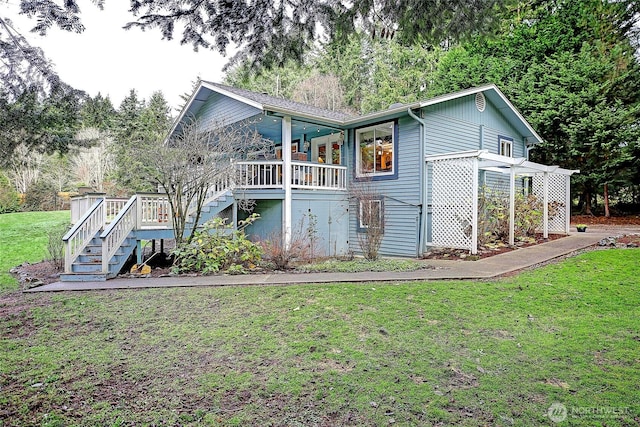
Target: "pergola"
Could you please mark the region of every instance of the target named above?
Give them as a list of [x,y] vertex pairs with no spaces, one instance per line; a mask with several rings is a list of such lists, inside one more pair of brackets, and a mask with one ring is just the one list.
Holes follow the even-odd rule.
[[[550,232],[569,233],[570,213],[570,176],[580,171],[563,169],[557,166],[547,166],[529,161],[524,158],[514,158],[490,153],[486,150],[476,150],[426,156],[426,160],[432,167],[431,173],[432,237],[430,246],[467,249],[473,254],[477,254],[478,244],[478,201],[480,181],[479,172],[485,171],[508,175],[509,179],[509,244],[514,245],[515,209],[515,200],[517,179],[531,177],[530,191],[542,202],[543,210],[542,232],[545,239]],[[550,218],[548,206],[554,206],[555,215]]]

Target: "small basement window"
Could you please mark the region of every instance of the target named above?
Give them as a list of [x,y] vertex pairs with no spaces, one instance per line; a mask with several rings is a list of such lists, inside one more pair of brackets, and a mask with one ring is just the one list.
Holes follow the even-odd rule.
[[367,229],[371,228],[382,229],[384,228],[384,206],[382,198],[377,197],[375,198],[367,198],[359,199],[359,216],[358,225],[359,231],[363,232]]

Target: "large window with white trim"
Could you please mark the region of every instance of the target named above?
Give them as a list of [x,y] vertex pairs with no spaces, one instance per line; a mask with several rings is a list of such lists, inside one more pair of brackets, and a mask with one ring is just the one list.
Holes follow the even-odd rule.
[[358,177],[372,176],[391,175],[395,174],[395,122],[387,122],[356,130],[356,169]]

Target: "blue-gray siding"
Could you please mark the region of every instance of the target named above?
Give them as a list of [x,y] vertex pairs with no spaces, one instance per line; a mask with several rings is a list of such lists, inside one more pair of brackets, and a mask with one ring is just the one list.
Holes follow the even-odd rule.
[[257,114],[262,113],[260,109],[254,107],[217,93],[213,92],[204,105],[203,105],[198,113],[198,119],[206,126],[226,125],[247,119]]
[[[474,95],[461,98],[427,107],[423,111],[424,119],[427,124],[425,134],[425,150],[427,155],[447,153],[461,151],[485,149],[494,154],[499,154],[499,136],[505,136],[513,139],[513,157],[525,157],[525,146],[523,137],[518,132],[505,118],[499,110],[487,99],[485,111],[479,112],[476,107]],[[492,172],[480,172],[480,186],[484,183],[493,188],[500,189],[509,189],[508,176]],[[431,237],[431,165],[427,165],[426,208],[427,235],[426,240],[430,243]]]
[[[398,178],[394,179],[377,181],[368,181],[365,185],[370,186],[373,191],[384,198],[384,237],[378,254],[386,256],[413,256],[417,255],[418,238],[420,182],[420,162],[425,160],[421,159],[420,144],[420,127],[417,122],[409,117],[399,118],[399,125],[397,150]],[[351,250],[358,254],[362,252],[358,243],[358,207],[357,202],[353,197],[350,204],[350,214],[349,238]],[[352,137],[349,147],[349,159],[350,170],[353,170],[354,164],[353,146],[354,142]]]
[[[316,256],[345,256],[349,249],[347,240],[349,223],[348,218],[348,196],[346,192],[319,191],[315,192],[304,190],[294,190],[292,194],[292,237],[308,235],[313,241]],[[308,232],[314,230],[315,235]]]

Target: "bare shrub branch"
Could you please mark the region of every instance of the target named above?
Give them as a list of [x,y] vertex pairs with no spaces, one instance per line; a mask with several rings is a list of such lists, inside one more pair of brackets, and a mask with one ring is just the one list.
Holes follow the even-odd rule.
[[274,150],[273,142],[262,138],[251,121],[243,121],[232,125],[216,122],[203,122],[195,119],[182,122],[180,126],[164,144],[151,144],[137,149],[146,163],[146,173],[154,179],[161,190],[167,194],[173,214],[173,223],[177,245],[185,238],[188,242],[192,239],[195,227],[185,236],[187,229],[187,218],[191,215],[194,219],[194,223],[198,224],[202,209],[208,198],[226,189],[232,189],[235,185],[238,176],[236,172],[236,162],[246,159],[253,154],[260,152],[266,157],[273,156]]

